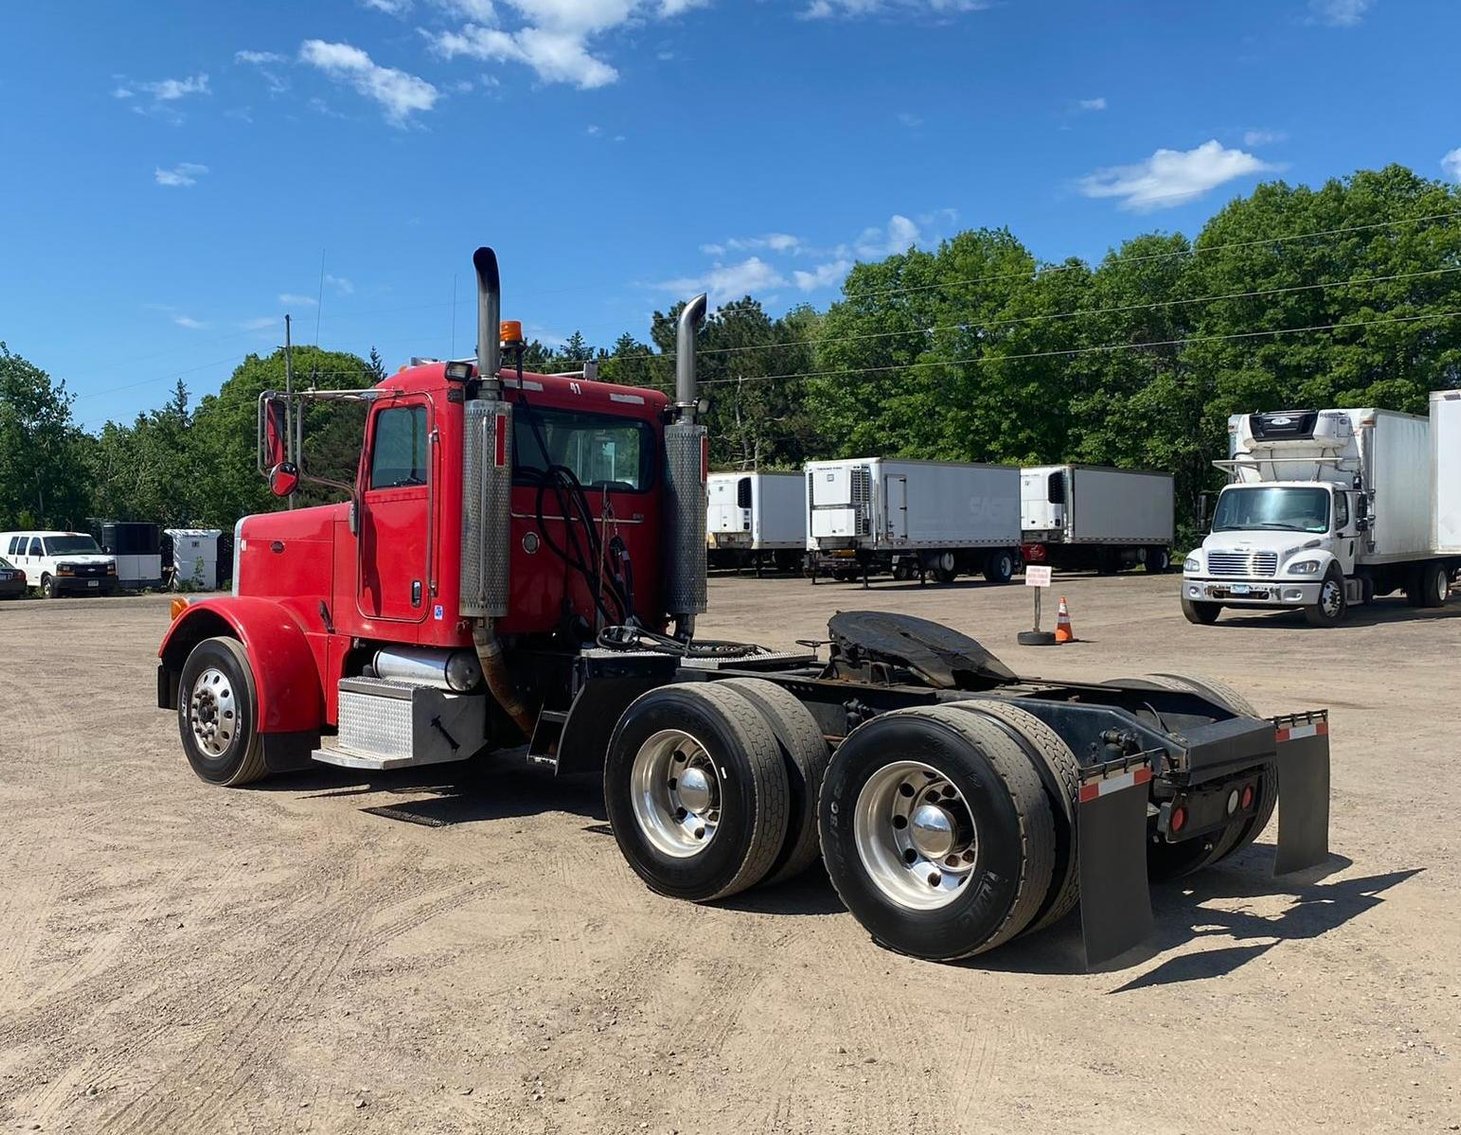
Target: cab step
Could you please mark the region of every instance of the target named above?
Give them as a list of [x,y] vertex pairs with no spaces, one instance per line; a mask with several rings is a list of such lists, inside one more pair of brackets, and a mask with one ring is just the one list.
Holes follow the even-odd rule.
[[567,710],[542,709],[539,713],[527,757],[530,764],[556,770],[558,762],[558,746],[569,715]]
[[457,694],[431,686],[378,678],[350,677],[339,681],[339,734],[335,745],[316,749],[310,754],[315,761],[353,769],[382,770],[467,760],[481,749],[485,732],[485,699],[480,695]]

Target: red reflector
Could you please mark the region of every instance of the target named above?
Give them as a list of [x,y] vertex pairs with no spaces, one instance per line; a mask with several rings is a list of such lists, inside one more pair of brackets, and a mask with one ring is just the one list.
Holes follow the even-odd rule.
[[1169,816],[1169,830],[1174,833],[1180,832],[1185,826],[1187,818],[1187,814],[1185,808],[1181,806],[1177,806],[1172,809]]
[[701,466],[700,479],[703,485],[708,482],[708,474],[710,459],[710,446],[708,433],[702,437],[701,446]]
[[497,469],[506,467],[508,460],[508,446],[507,417],[503,414],[496,414],[495,419],[494,456],[494,464]]
[[1248,785],[1242,790],[1241,801],[1241,807],[1246,810],[1252,806],[1254,799],[1254,790],[1252,785]]

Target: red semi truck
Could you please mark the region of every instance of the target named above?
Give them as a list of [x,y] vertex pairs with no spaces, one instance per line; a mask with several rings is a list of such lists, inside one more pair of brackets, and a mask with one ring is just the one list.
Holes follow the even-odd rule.
[[518,325],[501,322],[497,258],[485,247],[473,256],[480,290],[477,359],[414,364],[369,389],[260,397],[260,465],[277,495],[288,495],[302,477],[287,442],[302,399],[354,399],[366,409],[359,473],[342,503],[246,517],[237,525],[234,593],[186,605],[159,647],[158,706],[176,712],[184,754],[200,778],[229,787],[321,763],[371,771],[488,757],[527,760],[559,773],[601,771],[610,823],[626,861],[657,893],[704,902],[798,873],[821,855],[840,898],[881,944],[940,961],[972,955],[1062,919],[1079,904],[1087,957],[1106,960],[1135,944],[1151,930],[1148,876],[1188,873],[1236,852],[1260,834],[1283,796],[1276,870],[1305,868],[1327,857],[1328,725],[1323,710],[1263,719],[1236,691],[1197,677],[1160,674],[1096,684],[1020,678],[972,638],[927,621],[883,612],[841,612],[824,642],[794,653],[695,638],[695,617],[706,610],[706,429],[696,422],[695,340],[707,300],[695,297],[680,314],[675,396],[567,376],[524,374]]

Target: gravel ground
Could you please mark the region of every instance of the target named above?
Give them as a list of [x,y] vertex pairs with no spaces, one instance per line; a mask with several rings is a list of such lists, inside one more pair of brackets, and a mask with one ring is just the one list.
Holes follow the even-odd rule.
[[803,580],[714,579],[702,634],[782,645],[821,635],[833,610],[882,607],[933,618],[977,636],[1020,672],[1094,679],[1165,670],[1202,671],[1235,684],[1265,712],[1332,708],[1333,799],[1330,865],[1298,880],[1271,880],[1273,830],[1217,870],[1153,893],[1158,927],[1149,955],[1110,973],[1082,973],[1073,921],[957,967],[913,961],[876,948],[819,875],[697,908],[651,895],[619,857],[593,784],[560,784],[528,770],[435,768],[362,778],[327,768],[236,792],[209,788],[186,768],[172,715],[155,710],[155,648],[168,620],[165,599],[0,602],[0,1126],[93,1132],[797,1132],[1106,1131],[1461,1131],[1461,908],[1457,830],[1461,777],[1456,731],[1461,605],[1432,613],[1385,600],[1332,631],[1264,615],[1191,628],[1178,613],[1174,577],[1063,579],[1081,642],[1046,651],[1013,645],[1029,618],[1030,592],[1018,586],[812,585]]

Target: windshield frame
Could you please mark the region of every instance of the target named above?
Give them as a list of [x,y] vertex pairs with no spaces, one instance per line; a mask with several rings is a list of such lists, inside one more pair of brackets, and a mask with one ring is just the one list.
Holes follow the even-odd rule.
[[[49,557],[73,555],[102,555],[106,554],[92,536],[84,534],[65,534],[53,536],[42,536],[44,553]],[[90,547],[69,545],[73,541],[90,543]]]
[[[1333,492],[1325,485],[1284,485],[1270,484],[1235,485],[1224,488],[1220,494],[1212,516],[1211,529],[1212,534],[1249,531],[1258,532],[1264,531],[1285,532],[1309,535],[1324,535],[1330,533],[1333,513]],[[1280,500],[1286,495],[1296,496],[1300,494],[1314,497],[1322,502],[1322,522],[1319,527],[1298,525],[1277,520],[1222,523],[1225,506],[1232,500],[1231,512],[1240,507],[1239,494],[1254,496],[1262,494]],[[1278,510],[1270,506],[1270,513]]]

